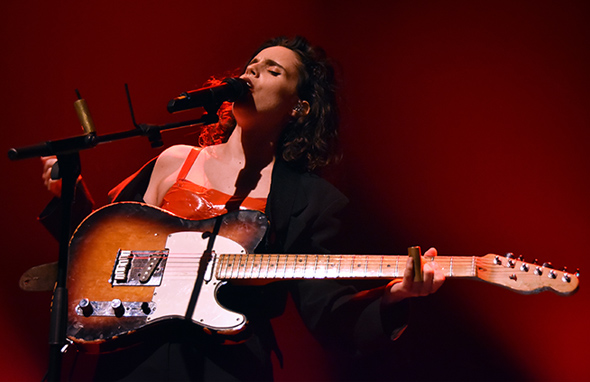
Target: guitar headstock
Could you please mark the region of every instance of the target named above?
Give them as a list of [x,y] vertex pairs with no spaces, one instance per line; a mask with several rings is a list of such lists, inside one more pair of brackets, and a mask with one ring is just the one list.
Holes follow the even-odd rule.
[[578,273],[570,273],[553,269],[549,263],[541,265],[528,263],[516,258],[511,253],[505,256],[501,256],[493,254],[489,254],[482,257],[477,257],[477,278],[495,284],[526,294],[538,293],[546,290],[550,290],[561,295],[570,295],[576,292],[579,286]]

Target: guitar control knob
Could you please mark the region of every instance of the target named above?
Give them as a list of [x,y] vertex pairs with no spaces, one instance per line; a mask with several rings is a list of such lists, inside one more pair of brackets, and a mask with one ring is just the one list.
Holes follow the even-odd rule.
[[86,317],[87,317],[91,316],[94,311],[94,309],[92,305],[89,300],[90,299],[85,298],[81,300],[80,301],[78,305],[78,306],[82,312],[82,314]]
[[111,302],[111,308],[112,308],[115,315],[115,316],[120,317],[124,315],[125,309],[123,304],[121,300],[119,299],[113,299]]
[[150,307],[148,302],[143,302],[141,305],[141,309],[144,314],[147,315],[148,315],[152,312],[151,307]]

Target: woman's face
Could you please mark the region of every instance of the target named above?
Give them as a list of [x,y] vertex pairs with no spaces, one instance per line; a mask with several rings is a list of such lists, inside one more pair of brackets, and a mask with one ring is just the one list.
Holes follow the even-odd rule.
[[239,125],[243,128],[264,124],[282,128],[293,114],[293,109],[299,99],[297,93],[297,86],[299,78],[298,71],[300,61],[296,53],[286,47],[274,46],[264,49],[253,58],[240,78],[245,79],[250,85],[251,93],[246,97],[234,103],[234,114]]

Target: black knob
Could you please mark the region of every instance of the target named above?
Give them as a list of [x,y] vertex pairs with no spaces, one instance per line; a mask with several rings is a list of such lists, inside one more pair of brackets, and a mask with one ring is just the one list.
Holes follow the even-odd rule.
[[141,309],[144,314],[149,315],[151,313],[151,309],[148,302],[143,302],[141,305]]
[[112,308],[115,315],[115,316],[120,317],[124,315],[125,310],[124,306],[121,300],[119,299],[113,299],[111,303],[111,308]]

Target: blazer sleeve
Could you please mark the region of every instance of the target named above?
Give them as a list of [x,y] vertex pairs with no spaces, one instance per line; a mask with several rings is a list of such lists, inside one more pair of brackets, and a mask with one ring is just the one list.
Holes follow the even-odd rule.
[[[291,291],[295,303],[305,324],[315,336],[324,346],[348,355],[369,355],[392,345],[392,340],[396,339],[406,327],[409,310],[407,301],[387,306],[381,302],[386,282],[356,282],[332,280],[305,280],[293,283]],[[298,253],[329,253],[328,249],[337,241],[339,228],[341,223],[339,215],[347,203],[347,199],[335,189],[320,187],[324,189],[317,192],[316,202],[311,200],[313,192],[307,190],[308,207],[297,214],[296,218],[291,218],[297,223],[304,215],[307,229],[299,230],[302,234],[296,240],[288,241],[294,244],[285,252]]]

